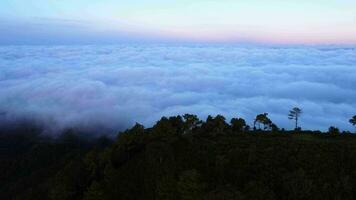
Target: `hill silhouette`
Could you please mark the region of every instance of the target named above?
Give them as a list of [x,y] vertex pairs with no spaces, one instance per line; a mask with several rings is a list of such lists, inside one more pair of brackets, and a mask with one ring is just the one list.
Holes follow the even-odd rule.
[[57,138],[41,135],[37,129],[28,127],[0,132],[0,199],[73,199],[82,200],[119,199],[131,200],[138,199],[216,200],[226,199],[355,199],[356,193],[356,136],[346,132],[341,133],[336,127],[331,127],[328,132],[295,130],[291,131],[280,130],[272,121],[266,119],[267,115],[263,114],[256,117],[255,128],[248,127],[242,118],[233,118],[229,124],[222,115],[208,117],[205,121],[201,121],[197,116],[188,114],[183,116],[163,117],[151,128],[146,128],[139,124],[119,134],[113,139],[105,137],[91,138],[70,129]]

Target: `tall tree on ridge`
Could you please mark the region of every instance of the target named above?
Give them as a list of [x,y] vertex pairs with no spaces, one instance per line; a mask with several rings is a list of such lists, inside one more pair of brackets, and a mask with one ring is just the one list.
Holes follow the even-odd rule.
[[302,113],[302,110],[300,108],[296,107],[293,108],[293,109],[289,111],[288,117],[290,120],[294,120],[295,122],[295,129],[296,131],[299,127],[298,126],[298,122],[300,117]]

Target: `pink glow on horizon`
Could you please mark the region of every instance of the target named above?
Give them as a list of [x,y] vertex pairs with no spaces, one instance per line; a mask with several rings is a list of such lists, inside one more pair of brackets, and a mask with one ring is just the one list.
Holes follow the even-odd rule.
[[330,32],[323,30],[317,30],[294,32],[290,31],[250,30],[236,30],[238,31],[230,30],[225,31],[223,30],[208,30],[188,31],[184,30],[166,31],[162,31],[160,35],[163,37],[184,40],[200,42],[221,42],[225,43],[246,42],[260,43],[283,44],[311,44],[309,45],[318,44],[335,44],[356,45],[356,27],[354,31],[347,31],[337,30]]

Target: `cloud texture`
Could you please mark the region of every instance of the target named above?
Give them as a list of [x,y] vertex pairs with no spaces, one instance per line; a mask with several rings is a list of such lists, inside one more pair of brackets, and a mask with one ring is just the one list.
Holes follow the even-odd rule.
[[117,45],[114,46],[0,46],[0,117],[3,124],[25,118],[44,123],[49,131],[61,130],[68,127],[93,128],[108,132],[126,128],[136,121],[150,126],[162,116],[189,113],[194,113],[203,118],[210,114],[222,114],[229,118],[237,116],[244,118],[251,124],[255,115],[259,113],[268,112],[272,120],[282,127],[291,128],[294,124],[287,119],[288,110],[295,106],[301,107],[304,112],[301,121],[302,128],[326,130],[331,124],[344,129],[353,130],[347,119],[356,114],[356,49],[351,47],[278,47],[235,46],[213,45]]

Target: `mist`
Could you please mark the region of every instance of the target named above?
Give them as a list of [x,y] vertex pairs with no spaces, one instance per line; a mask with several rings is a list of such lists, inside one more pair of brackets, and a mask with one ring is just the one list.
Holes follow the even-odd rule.
[[353,130],[347,120],[356,113],[356,51],[354,47],[346,46],[298,46],[202,45],[126,44],[128,45],[58,46],[0,46],[0,120],[3,125],[10,124],[23,120],[29,120],[41,125],[49,133],[54,134],[71,127],[86,130],[94,130],[99,134],[110,134],[127,128],[137,122],[150,126],[163,116],[193,113],[204,119],[209,115],[221,114],[227,117],[243,117],[250,125],[257,114],[267,112],[272,120],[282,128],[293,129],[293,123],[287,117],[288,112],[292,107],[297,106],[304,110],[300,122],[303,129],[318,129],[325,130],[332,125],[345,130]]

